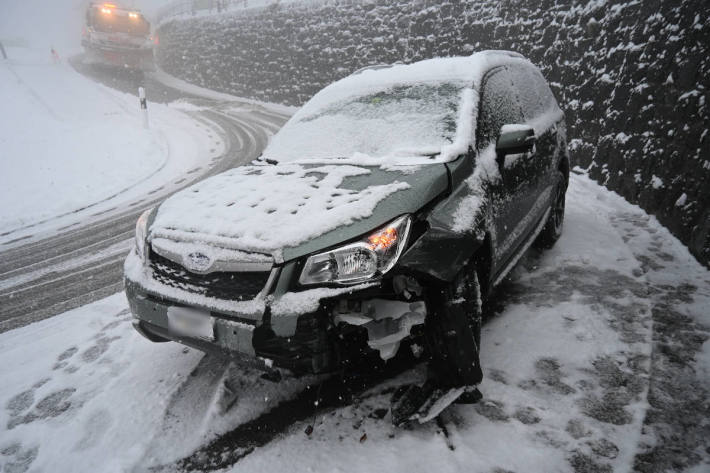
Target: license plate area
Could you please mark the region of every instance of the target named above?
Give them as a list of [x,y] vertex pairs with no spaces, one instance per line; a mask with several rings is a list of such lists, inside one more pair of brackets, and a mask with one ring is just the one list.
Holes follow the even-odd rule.
[[169,332],[176,335],[202,339],[209,341],[214,341],[214,317],[210,316],[207,312],[189,308],[172,306],[168,308],[167,313]]

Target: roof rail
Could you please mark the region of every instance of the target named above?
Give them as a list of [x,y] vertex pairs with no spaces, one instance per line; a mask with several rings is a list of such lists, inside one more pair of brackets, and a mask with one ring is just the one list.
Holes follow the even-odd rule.
[[526,59],[523,55],[517,52],[505,50],[485,50],[474,53],[475,54],[498,55],[503,55],[514,58]]
[[359,74],[367,70],[376,70],[389,68],[393,66],[395,64],[379,64],[375,65],[372,65],[361,68],[352,73],[351,75],[354,75]]

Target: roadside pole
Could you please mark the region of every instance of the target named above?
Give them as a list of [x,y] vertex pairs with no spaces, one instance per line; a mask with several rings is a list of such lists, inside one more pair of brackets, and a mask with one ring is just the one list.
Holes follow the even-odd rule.
[[2,43],[1,41],[0,44],[0,52],[2,55],[3,59],[7,60],[7,57],[6,52]]
[[138,92],[139,97],[140,107],[142,111],[143,121],[143,127],[147,129],[149,128],[148,115],[147,106],[147,102],[145,94],[145,90],[143,87],[139,87]]

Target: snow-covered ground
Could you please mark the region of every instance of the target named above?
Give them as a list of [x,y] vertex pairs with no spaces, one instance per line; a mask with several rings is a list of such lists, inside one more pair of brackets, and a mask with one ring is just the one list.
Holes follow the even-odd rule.
[[[259,418],[281,401],[295,397],[312,379],[289,380],[277,385],[260,378],[258,373],[232,367],[174,343],[152,344],[133,332],[125,298],[119,294],[0,336],[0,472],[47,471],[142,471],[163,465],[168,472],[179,468],[176,462],[198,450],[187,464],[198,470],[226,467],[228,471],[335,471],[600,472],[632,470],[663,471],[664,462],[680,452],[693,472],[708,471],[710,458],[707,448],[707,400],[710,389],[710,272],[698,264],[685,248],[650,216],[582,176],[572,176],[564,234],[553,251],[529,254],[499,292],[500,308],[483,329],[484,400],[475,406],[455,405],[444,411],[437,421],[404,429],[393,429],[386,411],[393,386],[422,378],[421,366],[363,392],[348,406],[318,409],[313,435],[303,433],[308,422],[297,419],[262,445],[232,443],[224,452],[204,445],[250,420]],[[223,403],[225,378],[238,390],[238,400],[226,413]],[[696,413],[698,420],[681,419],[680,412]],[[659,469],[640,468],[651,459]],[[674,384],[693,388],[673,390]]]
[[205,164],[223,152],[224,145],[213,128],[198,125],[185,110],[149,103],[149,128],[145,130],[137,96],[118,92],[80,75],[63,59],[56,64],[46,49],[7,47],[9,59],[0,63],[0,146],[3,154],[0,163],[0,198],[4,204],[0,209],[0,241],[16,239],[26,233],[43,232],[78,221],[86,221],[87,217],[109,208],[119,208],[139,196],[145,195]]

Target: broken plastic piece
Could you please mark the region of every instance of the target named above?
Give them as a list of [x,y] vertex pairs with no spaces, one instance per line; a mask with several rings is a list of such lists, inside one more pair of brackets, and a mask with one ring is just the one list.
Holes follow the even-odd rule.
[[[366,328],[368,332],[368,345],[372,348],[378,350],[381,358],[386,361],[396,356],[401,341],[410,335],[413,326],[423,324],[426,317],[426,304],[422,301],[408,302],[380,299],[373,299],[367,301],[363,301],[360,311],[344,312],[335,311],[334,323],[345,323]],[[345,306],[341,304],[340,311]]]

